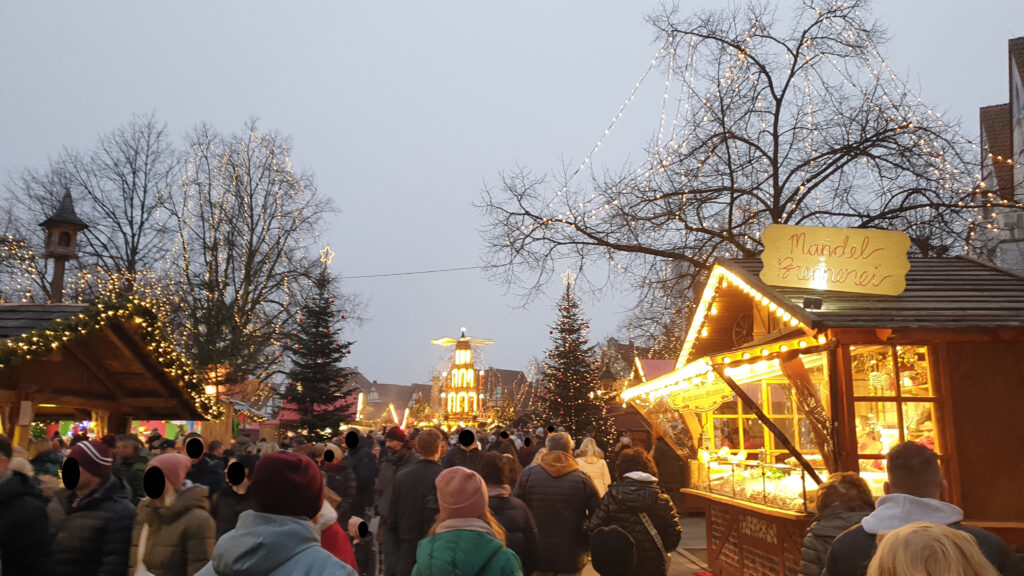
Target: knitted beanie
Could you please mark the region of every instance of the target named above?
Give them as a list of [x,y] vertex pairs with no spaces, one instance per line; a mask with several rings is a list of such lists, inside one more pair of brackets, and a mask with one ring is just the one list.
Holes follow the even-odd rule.
[[177,453],[169,453],[157,456],[149,461],[147,468],[158,467],[163,473],[165,482],[167,486],[175,492],[179,492],[192,465],[191,459],[187,456]]
[[488,506],[488,499],[486,486],[484,480],[475,472],[464,467],[456,466],[442,471],[435,481],[439,506],[442,518],[446,519],[461,518],[481,518]]
[[320,512],[324,496],[324,485],[320,472],[312,459],[306,456],[286,451],[280,451],[267,455],[259,460],[254,469],[252,483],[248,491],[253,500],[255,509],[260,512],[285,516],[303,516],[311,519]]
[[390,440],[402,442],[406,442],[408,438],[407,433],[398,426],[394,426],[387,430],[385,437],[386,440]]
[[80,468],[101,479],[105,480],[110,477],[113,460],[111,453],[110,447],[99,441],[84,441],[76,444],[71,450],[69,454],[69,458],[73,458],[78,464]]

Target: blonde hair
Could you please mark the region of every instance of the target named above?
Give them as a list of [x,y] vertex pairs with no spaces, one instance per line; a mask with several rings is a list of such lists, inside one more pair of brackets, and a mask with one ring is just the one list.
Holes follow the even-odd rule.
[[575,458],[585,458],[590,456],[594,456],[604,459],[604,454],[597,445],[595,439],[588,437],[583,440],[579,449],[575,453]]
[[[485,521],[494,534],[494,537],[504,545],[506,544],[506,531],[491,512],[489,508],[485,508],[484,512],[480,519]],[[445,520],[440,513],[438,513],[433,524],[428,532],[428,536],[435,534],[440,524]]]
[[547,453],[548,449],[545,447],[541,447],[536,453],[530,464],[531,465],[538,465],[543,455]]
[[879,537],[880,542],[867,570],[867,576],[998,576],[998,572],[983,555],[975,539],[967,533],[943,525],[924,522],[914,522]]

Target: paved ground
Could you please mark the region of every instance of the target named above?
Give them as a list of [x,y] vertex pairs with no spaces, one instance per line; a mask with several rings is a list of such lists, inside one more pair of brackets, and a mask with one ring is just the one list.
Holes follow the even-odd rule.
[[[691,516],[680,520],[683,532],[681,541],[673,556],[672,563],[668,572],[668,576],[692,576],[696,574],[710,574],[706,562],[707,557],[705,520],[703,516]],[[589,563],[584,569],[583,576],[598,576]]]

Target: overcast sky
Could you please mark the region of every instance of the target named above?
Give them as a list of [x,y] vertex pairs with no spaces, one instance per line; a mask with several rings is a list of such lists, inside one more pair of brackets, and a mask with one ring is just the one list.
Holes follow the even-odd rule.
[[[99,135],[124,123],[135,113],[155,113],[178,139],[195,122],[208,121],[223,132],[236,131],[250,117],[293,138],[293,164],[315,172],[321,192],[333,198],[341,210],[320,233],[337,252],[332,271],[345,277],[479,265],[478,213],[472,206],[485,182],[495,183],[499,172],[521,163],[541,173],[584,158],[646,69],[658,46],[644,17],[659,1],[371,2],[77,2],[0,0],[0,179],[23,167],[41,167],[64,146],[87,149]],[[496,340],[485,352],[489,366],[520,370],[549,346],[548,325],[553,322],[560,283],[527,307],[475,270],[448,273],[344,280],[344,288],[362,293],[369,303],[367,322],[348,331],[355,343],[349,360],[372,380],[393,383],[425,382],[446,351],[428,342],[467,327],[471,336]],[[1019,0],[904,0],[880,2],[874,12],[888,25],[892,39],[886,50],[891,68],[910,77],[924,99],[940,111],[964,118],[967,133],[976,138],[978,107],[1008,101],[1006,40],[1024,34],[1024,3]],[[663,78],[651,76],[594,159],[597,168],[641,160],[643,144],[658,127]],[[594,340],[616,335],[631,297],[623,293],[582,299]],[[682,2],[683,12],[717,3]]]

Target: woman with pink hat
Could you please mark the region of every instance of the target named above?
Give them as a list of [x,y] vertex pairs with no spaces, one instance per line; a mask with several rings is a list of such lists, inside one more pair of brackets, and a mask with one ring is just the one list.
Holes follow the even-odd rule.
[[519,559],[513,551],[505,547],[505,531],[489,511],[487,487],[481,476],[466,468],[457,466],[442,471],[435,481],[440,512],[427,537],[419,542],[412,576],[522,576],[523,572]]

